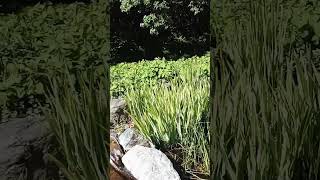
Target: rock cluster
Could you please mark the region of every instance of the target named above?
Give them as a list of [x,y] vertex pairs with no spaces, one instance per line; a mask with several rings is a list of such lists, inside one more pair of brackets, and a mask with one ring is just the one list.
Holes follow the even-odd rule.
[[[110,153],[112,158],[117,160],[116,164],[120,164],[124,167],[115,167],[122,170],[124,174],[129,174],[138,180],[180,180],[179,174],[177,172],[174,168],[172,163],[164,153],[157,149],[155,147],[153,143],[145,138],[136,129],[132,128],[128,128],[118,135],[115,131],[111,130],[111,138],[116,140],[112,142],[118,142],[117,149],[116,151],[113,149],[114,154]],[[112,112],[120,112],[124,116],[122,112],[125,112],[125,108],[126,106],[124,100],[114,100],[110,102],[116,102],[112,107]],[[111,115],[111,117],[119,118],[119,115]],[[116,119],[111,121],[115,124],[118,119]],[[120,161],[119,154],[123,155]]]
[[[128,172],[132,176],[138,180],[180,180],[179,174],[177,172],[174,168],[172,163],[164,153],[156,149],[154,145],[149,141],[147,140],[133,128],[127,128],[119,137],[119,144],[116,146],[118,147],[116,151],[115,150],[111,151],[111,160],[116,159],[115,164],[120,164],[124,167],[115,167],[119,169],[122,169],[124,174]],[[121,155],[124,153],[120,161],[119,154]],[[116,138],[115,136],[111,138]]]
[[[0,123],[0,180],[8,180],[27,179],[40,180],[42,179],[55,180],[65,179],[59,175],[59,170],[54,164],[50,164],[46,157],[52,145],[52,134],[47,123],[43,117],[28,117],[12,119],[6,122]],[[174,169],[172,164],[165,154],[155,148],[155,147],[150,141],[146,139],[133,128],[127,128],[120,134],[111,129],[111,138],[114,144],[109,147],[113,148],[110,155],[113,165],[111,180],[128,180],[132,179],[143,180],[181,180],[178,174]],[[121,99],[115,99],[111,101],[111,123],[114,124],[128,121],[128,117],[125,112],[126,103]],[[121,173],[116,173],[116,170]]]

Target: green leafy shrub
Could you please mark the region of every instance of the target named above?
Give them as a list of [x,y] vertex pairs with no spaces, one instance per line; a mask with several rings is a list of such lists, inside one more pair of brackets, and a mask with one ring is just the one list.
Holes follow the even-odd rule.
[[128,111],[138,129],[143,135],[151,140],[160,148],[170,149],[172,147],[177,146],[182,149],[182,164],[186,169],[195,170],[195,167],[201,168],[200,172],[204,174],[209,174],[209,151],[208,116],[209,90],[209,82],[208,77],[204,78],[200,78],[203,72],[199,69],[182,69],[179,76],[169,81],[170,84],[159,83],[155,84],[145,82],[138,88],[128,88],[125,94],[125,98],[128,103]]
[[[11,111],[17,110],[17,102],[28,101],[33,97],[35,103],[41,103],[41,112],[46,115],[55,136],[60,146],[56,150],[62,153],[64,159],[57,158],[50,154],[50,159],[55,161],[63,171],[65,176],[70,180],[89,179],[108,179],[109,151],[108,145],[109,137],[108,131],[109,125],[109,87],[100,85],[110,78],[103,76],[106,71],[103,64],[108,54],[108,43],[109,38],[107,12],[108,1],[99,1],[88,4],[80,3],[54,5],[50,4],[38,4],[32,7],[28,7],[17,14],[1,14],[0,21],[0,110],[12,115]],[[22,103],[22,109],[26,108]]]
[[53,76],[57,73],[61,72],[65,65],[73,72],[85,69],[91,66],[95,66],[101,72],[102,67],[101,63],[107,56],[107,41],[108,37],[106,11],[107,4],[104,0],[90,4],[76,3],[65,5],[38,4],[32,7],[25,8],[23,11],[17,14],[0,15],[0,96],[1,100],[0,109],[8,109],[12,112],[18,108],[14,103],[22,99],[28,100],[33,96],[35,102],[45,102],[43,85],[47,85],[46,75]]
[[208,53],[206,56],[197,57],[197,56],[191,58],[185,59],[180,59],[176,61],[167,61],[164,59],[158,59],[151,61],[142,61],[134,63],[121,63],[111,67],[111,91],[113,96],[122,96],[126,90],[128,88],[133,86],[137,88],[141,86],[146,83],[154,85],[161,81],[169,81],[176,77],[180,76],[181,72],[185,69],[191,69],[195,71],[200,71],[199,78],[205,78],[209,77],[209,61],[210,57]]

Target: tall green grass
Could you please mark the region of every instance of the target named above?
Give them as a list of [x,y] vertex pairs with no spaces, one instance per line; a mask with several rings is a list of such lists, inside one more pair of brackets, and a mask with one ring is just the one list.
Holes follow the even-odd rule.
[[[219,40],[217,55],[212,59],[214,78],[212,78],[211,126],[211,160],[212,164],[211,173],[213,179],[282,179],[320,179],[319,169],[320,161],[320,115],[320,75],[312,63],[310,54],[297,54],[292,49],[284,50],[288,18],[279,0],[251,1],[243,2],[246,14],[241,14],[235,18],[228,21],[229,28],[223,30],[225,35]],[[223,1],[225,7],[233,6],[227,1]],[[221,54],[223,50],[229,57]],[[230,31],[232,26],[237,31]],[[222,75],[220,79],[215,77]]]
[[128,105],[128,111],[139,131],[153,142],[159,147],[169,149],[174,146],[179,146],[182,150],[182,164],[185,169],[192,169],[196,166],[203,168],[201,173],[209,174],[209,136],[207,131],[208,125],[209,79],[200,78],[201,73],[198,71],[184,69],[180,76],[166,84],[162,83],[155,85],[145,84],[139,88],[129,88],[125,95]]
[[55,161],[62,169],[66,177],[71,180],[86,180],[91,179],[100,180],[104,180],[108,179],[109,151],[108,147],[109,137],[109,86],[106,84],[109,78],[108,75],[103,80],[95,78],[93,70],[88,70],[88,72],[84,71],[73,75],[68,71],[62,74],[56,76],[50,79],[50,86],[48,90],[47,97],[50,103],[51,108],[46,114],[51,127],[59,143],[62,154],[65,159],[59,159],[52,155],[49,156],[51,160]]

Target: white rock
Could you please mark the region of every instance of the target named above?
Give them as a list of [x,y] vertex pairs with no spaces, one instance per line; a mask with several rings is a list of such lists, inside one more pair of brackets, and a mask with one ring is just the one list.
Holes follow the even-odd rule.
[[131,172],[133,176],[139,180],[180,180],[179,174],[177,172],[173,167],[171,162],[164,153],[154,148],[150,148],[138,145],[136,145],[129,150],[122,158],[122,161],[126,168]]

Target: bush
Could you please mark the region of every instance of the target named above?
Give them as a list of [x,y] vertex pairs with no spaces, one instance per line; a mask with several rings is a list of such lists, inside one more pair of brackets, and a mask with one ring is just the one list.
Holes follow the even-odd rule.
[[180,59],[176,61],[168,61],[164,59],[158,59],[151,61],[142,61],[134,63],[121,63],[111,67],[111,91],[113,96],[123,96],[123,95],[127,88],[134,86],[135,88],[139,88],[141,86],[146,83],[154,85],[161,81],[169,81],[176,77],[180,76],[182,70],[186,69],[190,69],[194,71],[198,70],[200,71],[199,78],[205,78],[209,77],[209,63],[210,55],[208,54],[205,56],[198,57],[196,56],[191,58],[185,59]]
[[87,5],[80,3],[65,5],[38,4],[33,7],[28,7],[18,14],[0,15],[0,96],[0,109],[11,111],[16,111],[20,105],[24,108],[17,114],[24,114],[27,107],[24,107],[32,97],[34,102],[46,103],[45,102],[43,85],[48,85],[45,75],[55,76],[56,73],[61,73],[65,65],[69,68],[72,73],[92,66],[96,67],[100,74],[103,73],[102,62],[107,56],[107,41],[108,37],[107,28],[106,8],[107,4],[105,0]]

